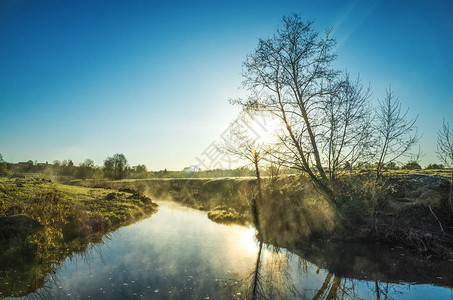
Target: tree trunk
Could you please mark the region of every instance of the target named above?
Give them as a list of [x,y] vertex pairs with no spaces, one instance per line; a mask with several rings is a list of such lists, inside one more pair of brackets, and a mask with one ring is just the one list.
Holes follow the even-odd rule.
[[313,299],[314,300],[320,299],[327,289],[329,285],[331,279],[333,275],[334,274],[328,273],[323,284],[316,294]]
[[380,290],[379,286],[378,281],[375,281],[376,297],[377,300],[380,300]]
[[255,226],[257,230],[259,235],[261,234],[261,229],[259,219],[258,203],[262,203],[262,191],[261,180],[258,162],[258,158],[256,152],[254,155],[254,164],[256,173],[257,181],[257,196],[252,198],[252,212]]
[[338,288],[340,285],[341,281],[341,277],[334,276],[334,278],[332,282],[331,288],[327,296],[326,295],[326,299],[337,299],[337,294]]

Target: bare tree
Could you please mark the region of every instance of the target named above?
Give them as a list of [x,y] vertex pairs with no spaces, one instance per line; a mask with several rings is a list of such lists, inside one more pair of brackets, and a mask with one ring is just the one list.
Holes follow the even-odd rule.
[[377,153],[378,161],[376,169],[376,179],[380,178],[386,169],[386,165],[396,161],[399,158],[408,154],[412,147],[417,144],[420,138],[417,132],[415,125],[417,118],[413,119],[408,119],[408,109],[404,112],[401,110],[402,106],[399,98],[395,96],[390,87],[389,87],[383,100],[379,102],[379,105],[377,113],[376,131],[378,132],[377,149]]
[[262,183],[260,169],[260,162],[262,161],[265,154],[263,143],[259,142],[259,137],[255,136],[254,133],[249,130],[252,126],[253,120],[253,114],[247,110],[243,112],[245,118],[241,118],[241,122],[234,122],[231,126],[225,138],[225,142],[218,146],[219,151],[235,156],[252,164],[255,170],[257,181],[257,197],[253,197],[252,202],[252,212],[256,229],[261,232],[258,215],[258,203],[262,201],[263,197],[262,188]]
[[453,203],[452,205],[453,197],[453,130],[450,130],[449,123],[443,120],[443,124],[442,129],[438,131],[437,136],[437,143],[438,141],[437,149],[437,153],[439,158],[446,166],[446,167],[451,169],[450,187],[449,198],[450,211],[449,215],[451,216],[451,213],[453,213]]
[[313,21],[304,22],[298,14],[283,18],[282,25],[275,35],[267,39],[260,39],[256,50],[248,57],[244,64],[244,86],[252,91],[252,96],[246,101],[237,101],[239,104],[272,113],[281,123],[283,129],[279,133],[280,142],[283,147],[282,158],[286,165],[294,168],[308,175],[314,184],[326,197],[329,202],[334,198],[334,189],[335,173],[346,159],[355,160],[363,153],[360,149],[366,145],[365,140],[367,130],[361,132],[360,128],[368,128],[362,124],[367,118],[368,90],[364,91],[358,82],[350,82],[348,74],[340,78],[341,73],[330,67],[337,55],[332,51],[336,43],[330,36],[330,29],[323,36],[313,29]]
[[[282,140],[283,144],[289,149],[288,153],[292,153],[295,166],[308,174],[313,181],[326,192],[330,192],[327,176],[322,165],[322,161],[317,142],[317,134],[321,124],[316,116],[319,111],[319,104],[322,97],[330,93],[327,82],[335,77],[336,73],[330,68],[330,64],[336,57],[332,52],[335,42],[329,35],[331,30],[328,30],[323,38],[312,27],[313,21],[303,22],[299,15],[295,14],[282,19],[283,28],[277,30],[277,34],[265,40],[261,39],[255,52],[249,56],[244,64],[245,70],[244,75],[245,79],[244,83],[249,89],[262,91],[266,94],[251,100],[259,104],[254,106],[271,112],[280,119],[287,131]],[[316,173],[312,168],[317,169]]]

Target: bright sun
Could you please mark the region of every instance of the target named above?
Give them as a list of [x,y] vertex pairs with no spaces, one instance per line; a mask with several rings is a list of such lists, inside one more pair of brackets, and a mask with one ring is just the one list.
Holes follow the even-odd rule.
[[255,120],[252,122],[251,129],[251,134],[253,134],[255,138],[256,136],[256,141],[259,143],[263,143],[265,144],[271,142],[275,132],[279,126],[279,124],[278,120],[269,118],[264,122],[260,120]]

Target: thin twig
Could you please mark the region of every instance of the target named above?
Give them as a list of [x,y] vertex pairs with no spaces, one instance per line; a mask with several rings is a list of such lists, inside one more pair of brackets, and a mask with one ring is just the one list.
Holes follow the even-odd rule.
[[444,234],[445,233],[442,225],[440,221],[434,213],[430,205],[428,206],[431,212],[438,222],[441,230]]

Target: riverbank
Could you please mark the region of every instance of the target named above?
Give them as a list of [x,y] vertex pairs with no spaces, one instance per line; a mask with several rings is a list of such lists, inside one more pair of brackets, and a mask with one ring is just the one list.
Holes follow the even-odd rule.
[[[391,246],[402,246],[422,255],[432,255],[446,259],[453,259],[453,216],[449,215],[448,193],[450,182],[446,177],[436,174],[388,173],[382,180],[376,181],[371,172],[357,172],[341,178],[337,188],[337,193],[334,207],[326,201],[316,192],[308,179],[301,175],[283,176],[276,180],[264,179],[263,200],[258,206],[263,238],[268,242],[282,246],[309,242],[317,239],[347,242],[379,243]],[[252,178],[225,178],[223,179],[159,179],[92,182],[74,182],[83,185],[114,188],[135,188],[154,197],[167,198],[191,207],[207,211],[209,219],[222,223],[252,224],[250,202],[256,194],[256,180]],[[341,213],[342,219],[338,218],[337,212]]]
[[2,285],[1,282],[7,279],[20,285],[21,282],[33,282],[33,286],[24,286],[20,289],[13,289],[23,291],[18,296],[24,295],[39,288],[44,282],[45,276],[52,271],[55,265],[74,253],[84,251],[92,243],[101,242],[105,234],[121,226],[135,222],[157,211],[157,205],[152,202],[150,198],[134,191],[119,192],[115,190],[89,188],[63,185],[39,178],[18,178],[14,179],[0,178],[0,264],[2,272],[0,279],[0,284],[3,294],[11,294],[7,285]]

